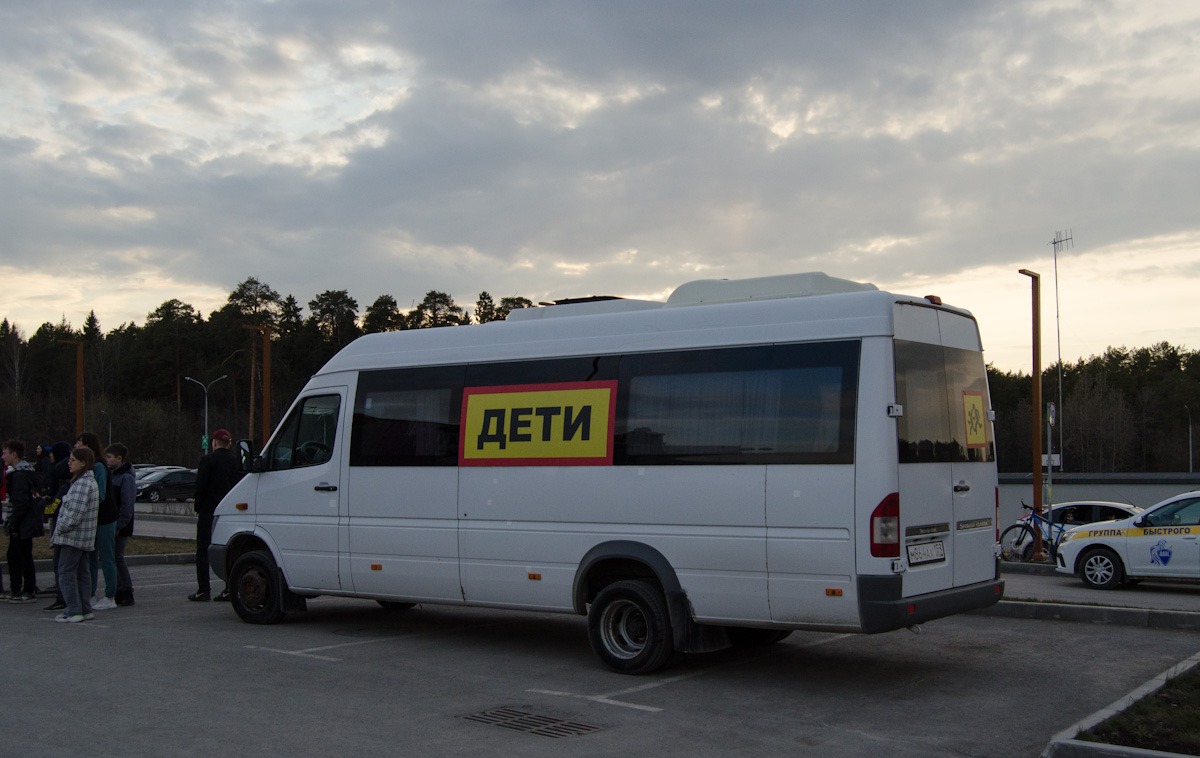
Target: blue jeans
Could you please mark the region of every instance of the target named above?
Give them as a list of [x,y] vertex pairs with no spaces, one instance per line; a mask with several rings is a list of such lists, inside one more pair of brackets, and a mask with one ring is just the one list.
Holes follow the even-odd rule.
[[86,594],[90,581],[90,572],[87,553],[96,551],[86,551],[67,545],[62,545],[60,551],[58,584],[62,591],[66,605],[65,615],[79,615],[92,613],[91,596]]
[[115,561],[115,545],[116,523],[111,523],[97,526],[95,549],[90,556],[90,580],[91,596],[95,595],[98,586],[99,570],[103,569],[105,584],[105,596],[110,599],[114,597],[118,586],[117,568]]

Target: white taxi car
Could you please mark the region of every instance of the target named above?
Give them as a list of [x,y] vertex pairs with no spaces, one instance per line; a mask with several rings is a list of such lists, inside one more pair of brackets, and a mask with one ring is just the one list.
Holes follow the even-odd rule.
[[1165,500],[1138,514],[1119,520],[1076,527],[1067,533],[1058,549],[1057,572],[1079,575],[1087,586],[1098,589],[1112,589],[1126,579],[1157,578],[1200,578],[1200,492],[1189,492]]

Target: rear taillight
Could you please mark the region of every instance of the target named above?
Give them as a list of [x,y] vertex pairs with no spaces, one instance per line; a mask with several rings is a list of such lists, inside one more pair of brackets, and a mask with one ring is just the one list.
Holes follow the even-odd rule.
[[874,510],[871,516],[871,555],[875,557],[890,558],[898,558],[900,554],[899,521],[899,493],[891,493],[884,498]]

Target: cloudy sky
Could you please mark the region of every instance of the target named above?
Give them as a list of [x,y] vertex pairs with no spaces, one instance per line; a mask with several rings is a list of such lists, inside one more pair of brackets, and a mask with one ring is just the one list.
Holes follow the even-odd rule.
[[0,313],[30,335],[43,321],[81,323],[92,308],[107,331],[177,297],[207,314],[249,275],[304,303],[327,289],[347,289],[363,309],[381,294],[392,294],[405,310],[435,288],[470,306],[481,290],[542,300],[599,293],[660,299],[686,280],[821,271],[909,294],[937,294],[979,316],[988,359],[1002,369],[1029,369],[1030,285],[1019,267],[1043,273],[1047,356],[1054,355],[1054,232],[1072,230],[1076,247],[1058,255],[1063,357],[1069,361],[1115,345],[1146,346],[1161,340],[1200,349],[1200,5],[1190,0],[978,2],[567,2],[48,2],[0,4]]

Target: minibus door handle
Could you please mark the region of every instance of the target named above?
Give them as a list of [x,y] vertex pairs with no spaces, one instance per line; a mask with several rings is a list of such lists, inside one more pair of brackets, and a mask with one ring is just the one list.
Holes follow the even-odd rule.
[[970,485],[964,482],[954,485],[953,490],[956,493],[968,492],[970,489]]
[[319,491],[332,492],[337,491],[337,485],[332,485],[325,483],[314,486],[314,491]]

